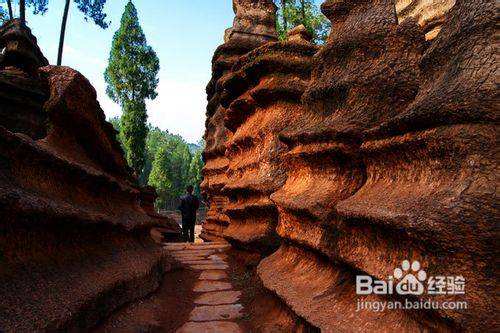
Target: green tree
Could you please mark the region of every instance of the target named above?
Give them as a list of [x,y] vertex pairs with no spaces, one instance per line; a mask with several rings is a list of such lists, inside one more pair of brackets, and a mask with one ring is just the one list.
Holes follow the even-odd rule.
[[189,184],[193,185],[195,190],[195,194],[199,196],[201,195],[200,185],[202,181],[202,171],[204,164],[202,158],[202,150],[198,150],[192,157],[189,169]]
[[157,152],[152,165],[152,169],[149,178],[149,185],[155,187],[158,195],[156,202],[156,207],[160,209],[162,208],[166,208],[167,202],[174,197],[174,177],[171,166],[171,153],[167,146],[162,146]]
[[320,11],[314,0],[279,0],[277,4],[278,6],[278,13],[276,23],[278,33],[280,40],[285,40],[287,32],[291,29],[301,24],[303,24],[313,37],[313,41],[318,44],[321,44],[325,42],[328,36],[330,28],[330,22]]
[[[172,134],[167,131],[148,125],[148,133],[146,139],[145,165],[139,177],[139,182],[142,186],[148,184],[156,188],[159,195],[158,200],[156,203],[157,208],[166,209],[174,209],[177,207],[178,199],[184,192],[187,185],[193,185],[195,188],[195,194],[200,195],[200,184],[202,179],[201,172],[203,167],[202,152],[205,142],[201,140],[196,144],[187,143],[181,136]],[[121,129],[121,123],[119,117],[115,117],[108,120],[119,133],[118,138],[121,143],[123,137],[120,133]],[[123,149],[127,154],[127,148],[122,144]]]
[[176,136],[170,136],[164,144],[157,151],[152,164],[152,169],[149,178],[149,184],[157,189],[158,196],[157,203],[157,208],[170,209],[174,208],[178,198],[184,193],[185,189],[190,180],[189,173],[191,161],[191,156],[187,143]]
[[149,126],[148,134],[146,140],[146,146],[145,161],[143,169],[141,174],[139,178],[139,182],[142,186],[148,184],[149,177],[153,166],[153,162],[159,149],[166,145],[173,145],[170,139],[171,138],[171,134],[156,127]]
[[[31,7],[34,15],[41,14],[43,15],[47,10],[48,0],[19,0],[17,2],[19,5],[19,17],[22,23],[25,24],[26,6]],[[11,0],[2,0],[0,3],[0,20],[9,20],[14,18],[13,5],[17,1]]]
[[7,20],[8,20],[7,13],[7,11],[1,7],[0,8],[0,23],[2,23]]
[[145,146],[148,129],[146,124],[147,118],[145,99],[153,99],[157,97],[156,89],[158,82],[159,60],[152,48],[147,43],[146,38],[139,23],[136,9],[131,0],[126,6],[121,19],[121,24],[114,36],[107,69],[104,74],[107,85],[106,91],[110,98],[122,106],[123,114],[121,120],[121,138],[125,147],[127,160],[137,176],[141,174],[145,161]]
[[[104,4],[106,3],[106,0],[74,0],[80,12],[82,12],[86,21],[90,18],[94,21],[94,23],[103,29],[108,28],[110,22],[106,22],[106,15],[103,11]],[[63,12],[63,17],[62,17],[58,52],[57,65],[61,66],[62,60],[63,48],[64,44],[65,34],[70,3],[70,0],[66,0]]]

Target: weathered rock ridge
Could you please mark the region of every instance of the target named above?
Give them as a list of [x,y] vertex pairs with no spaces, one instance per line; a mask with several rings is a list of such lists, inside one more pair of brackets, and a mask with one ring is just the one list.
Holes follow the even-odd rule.
[[[495,6],[494,1],[407,1],[377,0],[360,2],[329,0],[322,5],[322,11],[333,24],[327,43],[317,49],[299,36],[300,27],[283,43],[272,42],[234,56],[212,87],[220,112],[217,122],[208,123],[207,133],[224,132],[228,135],[220,143],[217,157],[225,162],[218,175],[222,180],[217,192],[226,197],[217,207],[225,216],[227,227],[218,230],[221,235],[238,247],[267,256],[259,263],[258,272],[265,286],[284,301],[295,313],[323,331],[478,331],[496,327],[494,290],[497,276],[494,266],[498,236],[496,229],[497,117],[496,113]],[[464,276],[466,283],[465,295],[356,295],[356,276],[361,274],[385,281],[404,260],[419,261],[427,276]],[[437,302],[466,301],[467,309],[388,310],[381,312],[356,309],[357,302],[424,301],[429,298]]]
[[225,211],[231,222],[229,226],[224,232],[224,237],[232,242],[237,242],[248,250],[268,253],[276,249],[279,244],[276,229],[278,218],[278,209],[270,199],[270,195],[282,187],[286,180],[286,168],[283,156],[287,146],[279,140],[279,134],[302,113],[300,101],[310,75],[311,59],[317,48],[307,40],[299,37],[307,32],[301,26],[302,30],[292,31],[291,41],[269,43],[250,52],[240,58],[222,84],[222,102],[226,107],[225,125],[235,133],[226,144],[226,157],[230,160],[226,174],[228,178],[223,191],[230,199]]
[[225,108],[221,103],[220,85],[226,76],[230,75],[231,69],[240,56],[267,42],[276,40],[275,19],[275,6],[271,0],[250,1],[246,0],[233,0],[233,8],[235,15],[233,27],[226,31],[224,43],[216,49],[212,62],[212,78],[207,87],[207,96],[208,100],[205,138],[206,148],[203,154],[205,165],[203,171],[204,179],[201,187],[208,204],[208,210],[202,233],[200,237],[207,240],[221,239],[224,229],[229,225],[229,219],[223,209],[228,204],[228,197],[221,192],[227,181],[226,171],[228,166],[228,160],[225,154],[225,145],[232,135],[232,131],[225,127],[224,118],[226,113]]
[[151,208],[154,195],[139,188],[127,165],[112,125],[106,122],[92,86],[81,74],[67,67],[48,66],[28,29],[13,21],[0,28],[0,49],[6,46],[6,56],[0,64],[0,296],[2,303],[0,310],[0,331],[10,332],[83,329],[91,327],[114,310],[153,291],[159,284],[165,268],[161,254],[149,235],[150,226],[161,224],[170,229],[172,233],[178,233],[178,226],[170,221],[155,215]]

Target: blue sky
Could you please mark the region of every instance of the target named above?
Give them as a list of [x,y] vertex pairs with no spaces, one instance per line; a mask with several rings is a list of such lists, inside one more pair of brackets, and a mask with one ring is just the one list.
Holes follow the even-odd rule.
[[[173,133],[182,135],[188,142],[196,142],[201,138],[204,130],[206,100],[205,87],[211,76],[211,58],[216,47],[222,43],[224,30],[232,25],[233,14],[231,0],[134,0],[138,12],[140,21],[149,43],[155,50],[160,60],[160,83],[157,90],[159,95],[155,100],[148,103],[148,114],[150,123]],[[71,3],[62,64],[75,68],[86,76],[97,90],[99,101],[108,118],[121,114],[121,109],[106,96],[103,74],[106,67],[113,35],[118,28],[124,7],[128,0],[108,0],[105,11],[112,23],[108,29],[102,30],[91,22],[86,22],[74,3]],[[49,11],[43,16],[34,16],[29,13],[27,17],[28,24],[38,39],[39,45],[51,64],[56,63],[59,32],[64,0],[49,0]]]

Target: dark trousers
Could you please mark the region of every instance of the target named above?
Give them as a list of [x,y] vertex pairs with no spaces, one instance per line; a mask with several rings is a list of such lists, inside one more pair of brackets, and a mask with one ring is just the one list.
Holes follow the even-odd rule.
[[189,219],[183,219],[182,222],[182,233],[184,241],[189,242],[194,242],[194,237],[195,221],[197,220]]

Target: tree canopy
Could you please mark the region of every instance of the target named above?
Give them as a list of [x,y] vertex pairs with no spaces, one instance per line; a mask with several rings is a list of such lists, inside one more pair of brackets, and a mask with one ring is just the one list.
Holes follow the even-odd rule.
[[[186,142],[182,137],[149,125],[146,141],[145,164],[142,172],[139,177],[139,182],[142,186],[148,184],[156,188],[158,195],[158,199],[156,203],[157,208],[164,209],[174,209],[177,207],[178,199],[184,192],[187,185],[193,185],[195,189],[195,194],[200,195],[200,184],[202,180],[202,176],[201,171],[204,166],[201,155],[204,145],[202,139],[196,144]],[[121,123],[120,118],[116,117],[109,120],[118,132],[120,132]],[[127,148],[123,145],[122,146],[126,152]],[[121,140],[121,134],[117,137]]]
[[110,98],[116,102],[122,105],[128,101],[147,98],[152,99],[156,98],[157,94],[155,90],[158,84],[157,74],[159,70],[159,60],[151,46],[147,45],[147,41],[139,22],[136,8],[130,0],[126,6],[121,19],[121,25],[114,35],[109,59],[109,63],[105,73],[105,80],[108,85],[106,91]]
[[125,7],[121,20],[120,28],[116,32],[113,39],[108,66],[104,74],[107,85],[106,91],[110,98],[121,105],[123,113],[121,121],[121,129],[120,134],[126,153],[127,161],[138,177],[141,174],[146,161],[145,150],[146,138],[148,130],[147,125],[147,115],[145,103],[145,99],[154,99],[157,95],[156,90],[158,83],[159,60],[154,51],[147,43],[146,38],[140,25],[136,8],[130,0]]
[[318,44],[321,44],[325,42],[330,30],[330,22],[320,11],[318,7],[313,0],[276,0],[278,11],[276,22],[277,29],[280,40],[285,40],[287,32],[298,25],[303,24],[313,37],[313,41]]
[[[21,7],[21,4],[19,0],[0,0],[0,20],[3,21],[8,20],[15,17],[13,11],[17,4],[17,6]],[[48,0],[25,0],[24,5],[32,9],[34,15],[45,14],[48,8]],[[12,9],[12,16],[9,14]],[[19,12],[22,11],[20,7]],[[8,8],[10,4],[10,9]]]
[[107,15],[103,11],[104,4],[106,3],[106,0],[74,0],[77,5],[77,7],[84,15],[85,20],[91,19],[95,24],[104,29],[108,28],[109,24],[106,20]]

